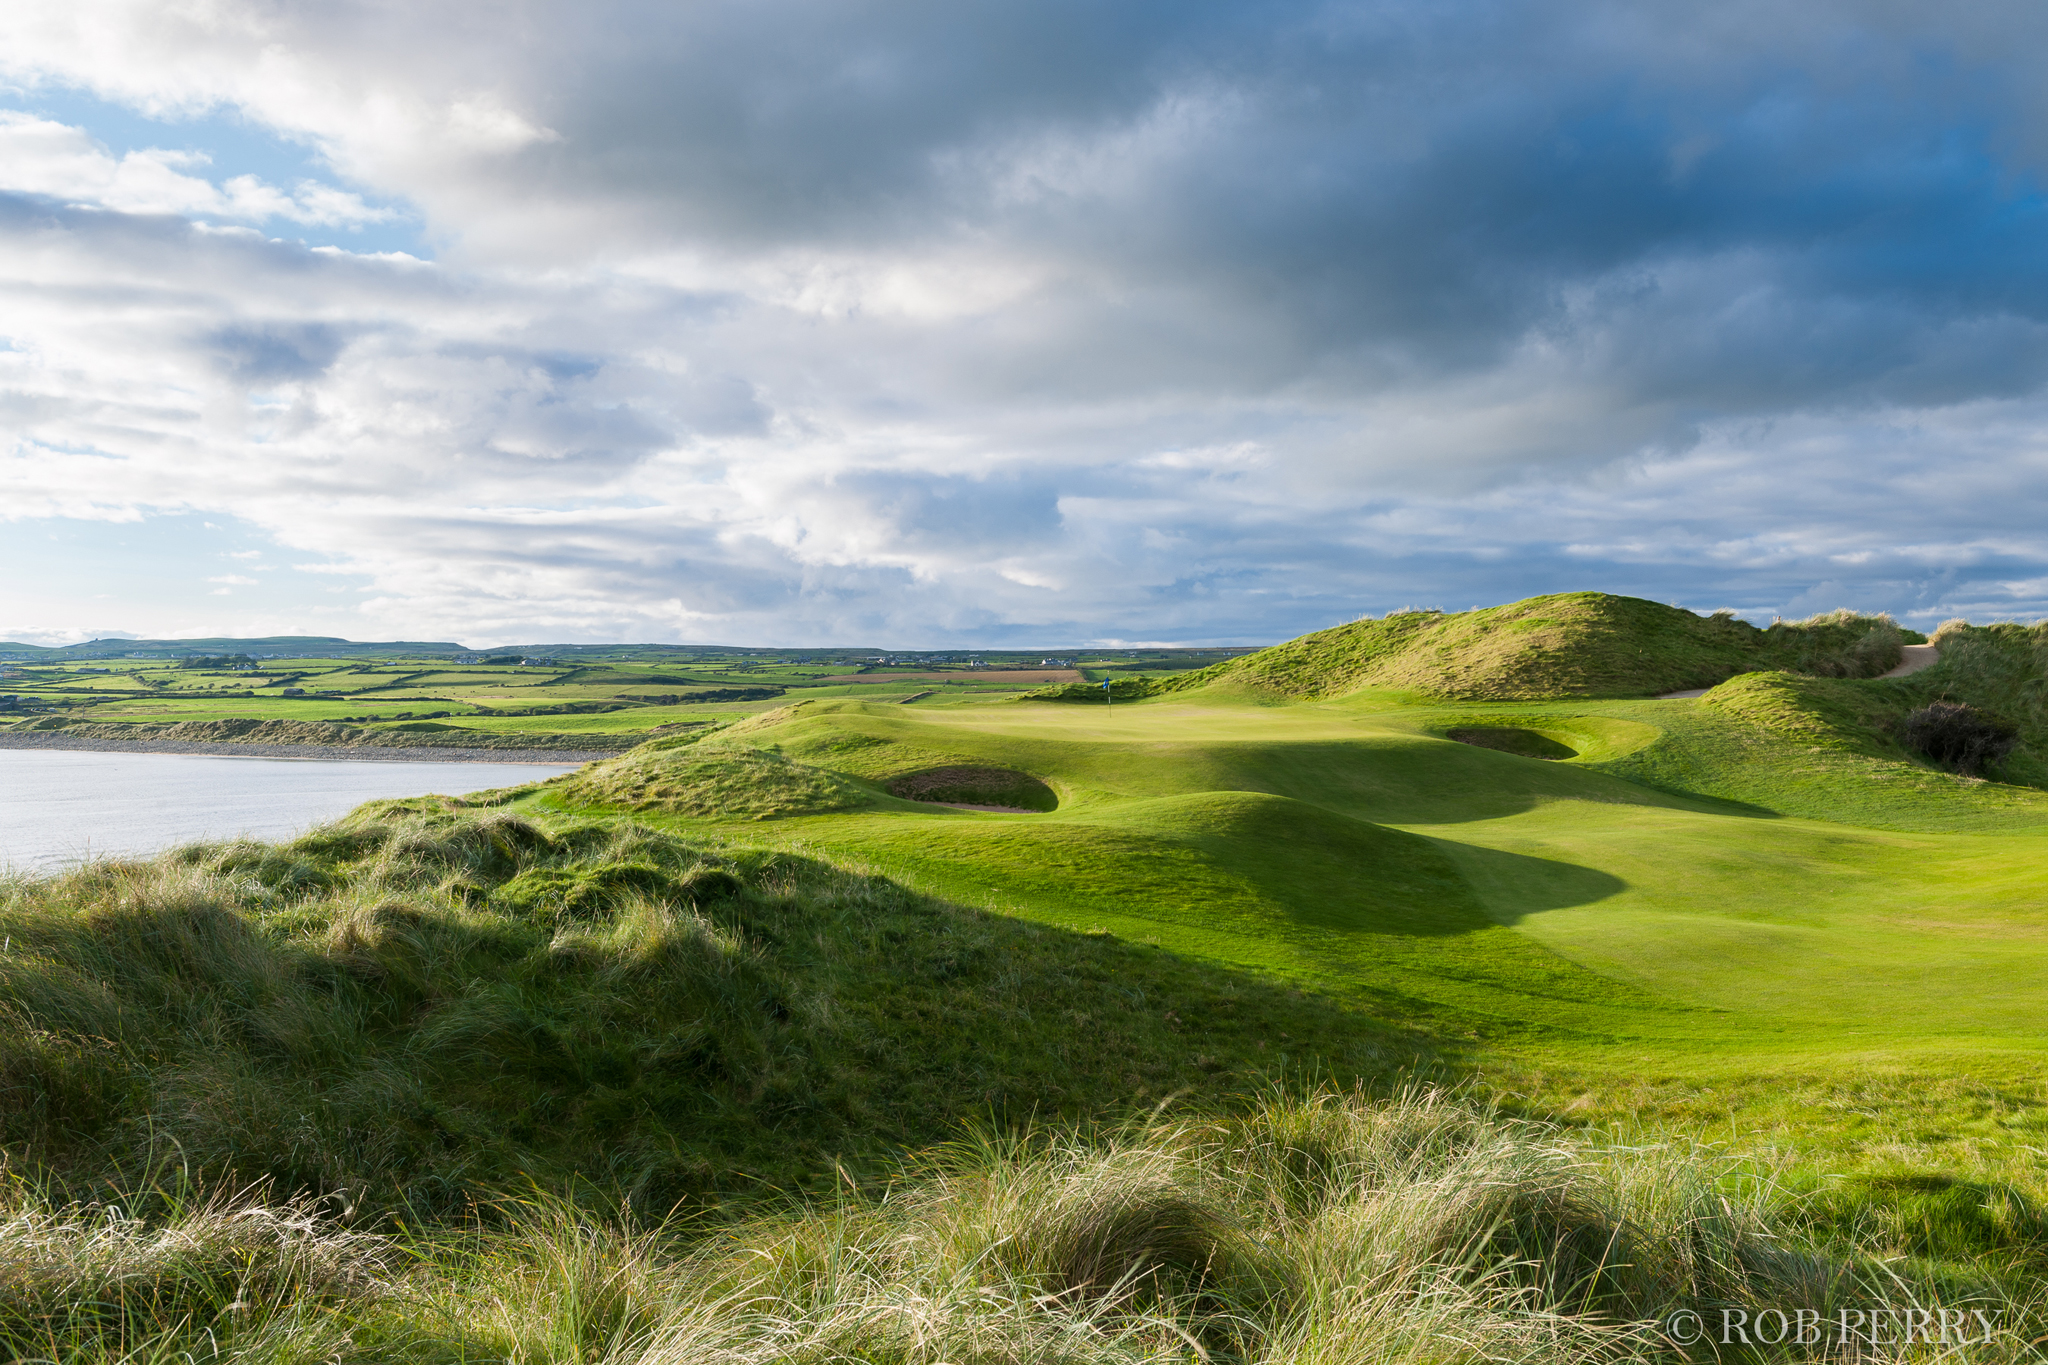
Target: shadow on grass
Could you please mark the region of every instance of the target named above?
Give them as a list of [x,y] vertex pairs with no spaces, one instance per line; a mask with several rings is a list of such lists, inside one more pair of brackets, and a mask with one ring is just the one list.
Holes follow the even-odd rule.
[[1778,813],[1767,808],[1686,789],[1673,772],[1644,773],[1643,765],[1532,761],[1527,757],[1426,735],[1359,741],[1213,746],[1203,754],[1214,789],[1257,790],[1316,804],[1355,818],[1390,824],[1457,824],[1513,817],[1548,801],[1569,800],[1778,819]]
[[1629,883],[1606,872],[1565,861],[1531,856],[1434,837],[1432,841],[1449,858],[1481,902],[1490,923],[1513,925],[1531,915],[1596,903],[1624,891]]

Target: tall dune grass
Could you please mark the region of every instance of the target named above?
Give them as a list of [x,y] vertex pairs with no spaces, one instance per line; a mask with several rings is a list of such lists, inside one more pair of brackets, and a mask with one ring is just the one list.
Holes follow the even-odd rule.
[[1213,1096],[1248,1083],[1270,1037],[1317,1035],[1322,1064],[1347,1083],[1397,1069],[1417,1055],[1399,1031],[1365,1013],[1115,940],[1060,933],[917,895],[887,879],[788,854],[726,850],[625,821],[534,822],[509,812],[424,801],[380,806],[287,844],[205,844],[147,860],[96,862],[60,876],[0,881],[0,1147],[11,1170],[89,1195],[150,1185],[140,1172],[176,1167],[196,1189],[218,1192],[266,1183],[283,1197],[341,1192],[358,1208],[443,1214],[507,1184],[582,1178],[623,1192],[645,1216],[831,1179],[835,1162],[861,1167],[945,1135],[962,1116],[1078,1116],[1186,1090]]
[[0,1213],[0,1338],[19,1358],[117,1360],[614,1362],[618,1365],[751,1365],[770,1362],[1286,1362],[1513,1362],[1518,1365],[1702,1359],[1713,1352],[1673,1339],[1673,1314],[1863,1307],[1978,1307],[1998,1325],[1990,1344],[1883,1346],[1857,1353],[1797,1344],[1749,1354],[1775,1359],[2028,1360],[2043,1320],[2039,1291],[2011,1291],[1994,1275],[1938,1285],[1849,1245],[1807,1246],[1789,1232],[1780,1193],[1758,1174],[1694,1147],[1625,1145],[1506,1119],[1429,1090],[1379,1104],[1343,1096],[1270,1097],[1226,1118],[1155,1118],[1106,1135],[981,1136],[926,1151],[892,1181],[787,1206],[726,1227],[644,1226],[556,1196],[508,1197],[460,1224],[362,1233],[304,1203],[142,1201],[162,1210],[146,1221],[104,1203],[62,1206],[17,1183]]

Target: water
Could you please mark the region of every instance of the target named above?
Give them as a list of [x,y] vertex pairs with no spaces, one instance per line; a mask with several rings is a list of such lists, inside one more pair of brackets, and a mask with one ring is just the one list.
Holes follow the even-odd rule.
[[514,785],[557,775],[578,765],[310,760],[45,750],[0,750],[0,866],[47,872],[89,856],[148,854],[189,842],[247,836],[269,840],[287,838],[312,825],[334,819],[366,800],[440,793],[452,795]]

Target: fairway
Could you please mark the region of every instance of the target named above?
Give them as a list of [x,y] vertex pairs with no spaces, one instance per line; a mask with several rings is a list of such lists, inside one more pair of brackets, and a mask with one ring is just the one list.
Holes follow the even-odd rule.
[[[1993,1087],[2012,1111],[1986,1131],[1995,1147],[2038,1120],[2048,994],[2048,793],[1955,777],[1909,761],[1787,741],[1728,712],[1752,684],[1742,677],[1700,700],[1466,701],[1375,687],[1324,700],[1291,700],[1215,682],[1129,704],[968,701],[912,708],[821,696],[765,712],[676,751],[702,782],[739,750],[771,751],[794,774],[839,784],[809,805],[758,799],[726,818],[710,796],[668,812],[637,802],[641,817],[746,843],[857,861],[926,891],[1015,917],[1128,941],[1307,989],[1434,1037],[1446,1057],[1550,1092],[1585,1088],[1597,1110],[1618,1115],[1654,1106],[1650,1090],[1684,1084],[1689,1109],[1748,1124],[1805,1124],[1781,1111],[1846,1088],[1872,1087],[1877,1111],[1900,1105],[1921,1084]],[[1028,814],[961,812],[887,797],[889,780],[954,764],[1011,770],[1042,780],[1058,794],[1057,810]],[[581,789],[574,783],[532,799],[544,806],[634,807],[631,782]],[[1538,759],[1446,738],[1449,732],[1520,733],[1558,759]],[[1841,1126],[1806,1139],[1845,1141]]]

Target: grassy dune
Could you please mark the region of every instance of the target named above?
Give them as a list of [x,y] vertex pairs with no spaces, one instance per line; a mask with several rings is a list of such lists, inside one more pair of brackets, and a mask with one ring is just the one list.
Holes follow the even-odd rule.
[[527,1179],[555,1184],[580,1171],[657,1215],[771,1188],[802,1188],[951,1134],[960,1120],[1074,1116],[1178,1093],[1218,1097],[1284,1061],[1268,1045],[1315,1038],[1314,1067],[1349,1084],[1426,1056],[1421,1039],[1290,990],[1103,937],[1060,933],[915,895],[888,881],[786,854],[720,849],[621,821],[538,824],[500,811],[441,810],[430,800],[382,805],[291,844],[199,846],[143,863],[97,863],[61,879],[15,881],[0,899],[0,1131],[11,1171],[112,1192],[169,1162],[223,1188],[259,1181],[281,1191],[346,1191],[357,1208],[443,1213]]
[[[1760,629],[1727,613],[1706,617],[1645,600],[1598,593],[1568,593],[1460,613],[1412,610],[1364,619],[1195,672],[1123,687],[1118,698],[1221,687],[1279,699],[1332,698],[1372,686],[1464,700],[1521,700],[1564,696],[1625,697],[1711,686],[1740,673],[1776,667],[1833,677],[1872,677],[1898,664],[1904,635],[1890,619],[1840,611]],[[1086,701],[1086,687],[1068,687],[1039,694],[1046,699]]]

